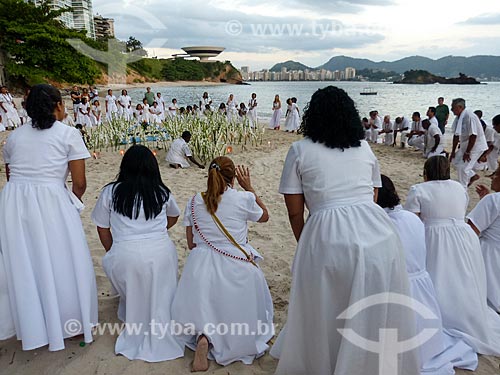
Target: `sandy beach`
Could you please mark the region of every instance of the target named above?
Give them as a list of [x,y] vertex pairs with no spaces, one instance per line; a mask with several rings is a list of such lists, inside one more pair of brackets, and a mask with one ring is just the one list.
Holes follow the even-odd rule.
[[[265,258],[261,265],[267,279],[274,301],[276,328],[278,332],[285,323],[291,277],[290,268],[294,255],[296,243],[291,231],[283,199],[277,190],[286,153],[292,141],[302,138],[298,135],[281,132],[267,131],[262,146],[245,150],[235,146],[232,157],[236,164],[244,164],[250,167],[254,187],[269,209],[271,218],[267,224],[254,224],[250,226],[249,239],[252,244]],[[105,335],[95,337],[95,341],[89,345],[81,345],[81,336],[66,340],[66,350],[50,353],[46,347],[26,352],[22,351],[20,343],[13,339],[0,342],[0,374],[69,374],[94,374],[98,375],[113,374],[131,375],[136,374],[170,374],[177,375],[190,373],[190,363],[194,355],[188,349],[184,358],[172,361],[153,364],[140,361],[132,361],[114,354],[114,343],[117,336]],[[96,230],[89,217],[98,197],[101,188],[117,176],[121,155],[117,152],[101,152],[97,159],[87,160],[87,191],[84,197],[86,208],[82,214],[82,220],[93,260],[97,279],[99,302],[99,323],[118,321],[116,314],[118,299],[112,296],[110,286],[101,266],[104,251],[98,239]],[[403,201],[411,185],[422,182],[423,159],[420,153],[407,149],[392,148],[380,144],[372,146],[380,163],[382,172],[392,178]],[[190,197],[194,194],[205,189],[207,172],[196,168],[184,170],[172,170],[164,161],[166,150],[157,150],[163,179],[174,195],[182,210]],[[207,373],[224,375],[233,374],[273,374],[278,362],[266,354],[249,367],[238,362],[224,368],[212,362]],[[179,275],[188,254],[184,228],[179,223],[168,232],[176,245],[179,258]],[[479,369],[473,374],[490,375],[499,373],[500,358],[481,357]],[[0,164],[0,189],[6,183],[5,166]],[[477,195],[471,187],[469,211],[478,201]],[[0,148],[7,136],[9,132],[0,133]],[[479,182],[489,186],[490,180],[482,176]],[[464,371],[457,371],[458,375],[471,373]]]

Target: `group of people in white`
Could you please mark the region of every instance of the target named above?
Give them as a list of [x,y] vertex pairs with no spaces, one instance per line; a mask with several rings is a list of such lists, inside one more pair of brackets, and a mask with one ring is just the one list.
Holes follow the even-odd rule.
[[20,108],[17,108],[16,104],[6,85],[0,88],[0,132],[8,130],[12,130],[22,125],[28,121],[28,116],[26,112],[24,99]]
[[[393,359],[368,351],[344,333],[354,331],[365,340],[378,343],[381,328],[397,330],[399,340],[409,340],[425,328],[435,328],[435,334],[417,348],[401,354],[393,364],[400,375],[453,375],[455,367],[474,370],[478,363],[477,353],[500,356],[500,241],[500,169],[496,170],[491,183],[494,194],[481,184],[476,190],[482,199],[467,217],[468,194],[465,185],[451,180],[449,159],[439,154],[425,160],[423,182],[411,187],[403,208],[391,178],[381,175],[377,159],[365,138],[364,130],[353,100],[341,89],[329,86],[314,93],[302,119],[303,139],[291,145],[285,161],[278,190],[284,197],[291,227],[298,244],[293,262],[287,322],[269,353],[279,360],[275,374],[318,374],[363,375],[376,373],[381,360]],[[182,357],[186,347],[195,351],[192,371],[207,371],[212,360],[224,366],[239,360],[247,365],[267,352],[273,333],[273,303],[264,274],[259,265],[263,258],[248,242],[248,222],[266,223],[270,218],[267,208],[253,187],[248,168],[236,165],[227,157],[216,157],[209,165],[206,187],[187,201],[182,219],[190,252],[179,281],[177,277],[177,251],[167,232],[182,215],[172,192],[162,181],[157,159],[147,147],[135,144],[124,154],[117,179],[104,186],[91,216],[106,254],[102,266],[120,298],[117,317],[125,323],[136,325],[139,330],[120,332],[114,351],[128,358],[156,362]],[[61,123],[66,113],[60,93],[50,85],[36,85],[27,99],[27,109],[32,124],[13,131],[3,149],[8,181],[0,194],[0,340],[17,335],[25,351],[48,345],[50,350],[64,350],[64,338],[83,334],[84,342],[92,342],[92,327],[97,324],[97,293],[93,267],[79,213],[86,186],[85,159],[90,157],[78,131]],[[467,112],[461,98],[451,104],[456,118],[453,128],[461,148],[453,151],[455,159],[469,154],[472,161],[479,153],[468,147],[478,134],[472,114]],[[177,334],[161,329],[162,335],[154,334],[152,322],[165,326],[174,321],[190,330]],[[210,329],[221,324],[247,325],[248,331],[237,334]],[[390,299],[396,295],[411,299],[413,309],[433,312],[422,316]],[[380,304],[349,315],[347,309],[377,297]],[[68,332],[67,321],[78,321],[80,329]],[[184,151],[190,135],[185,133],[178,147]],[[70,172],[73,188],[64,185]]]
[[[363,126],[365,130],[365,140],[376,144],[382,135],[382,143],[388,146],[396,146],[397,142],[403,148],[407,145],[422,153],[425,158],[440,155],[447,156],[457,169],[459,182],[467,187],[479,178],[477,171],[488,170],[492,176],[497,167],[500,145],[500,125],[495,118],[489,126],[482,118],[483,114],[481,110],[471,111],[467,109],[465,100],[460,98],[453,100],[450,111],[456,116],[451,128],[453,140],[451,153],[445,150],[445,128],[449,115],[448,108],[444,103],[444,98],[440,98],[438,107],[429,107],[426,114],[427,118],[422,120],[420,112],[414,112],[410,121],[403,116],[397,117],[393,123],[390,116],[386,115],[382,120],[377,111],[370,111],[369,118],[363,118]],[[446,107],[446,115],[439,120],[436,114],[440,107]],[[399,142],[397,141],[399,132]]]

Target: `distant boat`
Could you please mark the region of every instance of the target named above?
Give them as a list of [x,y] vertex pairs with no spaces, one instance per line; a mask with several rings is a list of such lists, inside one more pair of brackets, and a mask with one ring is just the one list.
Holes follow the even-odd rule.
[[377,91],[372,90],[374,89],[369,88],[365,88],[361,93],[360,91],[360,95],[377,95]]

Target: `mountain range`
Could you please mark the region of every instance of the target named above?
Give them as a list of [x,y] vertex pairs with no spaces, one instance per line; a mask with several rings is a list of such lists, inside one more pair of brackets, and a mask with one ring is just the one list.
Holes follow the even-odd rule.
[[299,62],[293,61],[288,61],[274,65],[270,70],[273,71],[280,71],[283,66],[289,70],[324,69],[332,71],[339,70],[343,70],[347,67],[352,67],[358,70],[368,69],[372,70],[391,71],[398,73],[403,73],[409,70],[425,70],[433,74],[446,77],[455,77],[462,73],[472,77],[485,78],[500,78],[500,56],[485,56],[460,57],[462,56],[447,56],[436,60],[421,56],[413,56],[390,62],[386,61],[377,62],[367,59],[362,59],[345,56],[337,56],[333,57],[326,63],[318,67],[309,67]]

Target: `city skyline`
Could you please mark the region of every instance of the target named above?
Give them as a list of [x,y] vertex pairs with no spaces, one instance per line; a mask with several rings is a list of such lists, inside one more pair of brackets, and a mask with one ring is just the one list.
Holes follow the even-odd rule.
[[[455,1],[447,0],[440,2],[425,0],[414,2],[407,0],[299,1],[293,0],[268,3],[261,0],[228,0],[208,1],[195,0],[185,3],[179,0],[168,1],[168,12],[159,12],[166,4],[158,0],[135,1],[127,0],[119,5],[112,0],[94,0],[94,11],[115,20],[116,37],[125,41],[131,35],[142,41],[151,56],[167,57],[180,52],[180,48],[187,45],[218,45],[226,47],[226,51],[220,55],[219,60],[231,60],[236,67],[250,65],[256,70],[271,67],[275,63],[288,60],[298,60],[309,66],[318,66],[334,55],[344,55],[367,58],[377,61],[398,59],[405,56],[420,55],[437,58],[449,55],[500,55],[500,45],[497,41],[500,36],[500,18],[500,2],[481,0],[459,4]],[[161,45],[154,40],[169,39]]]

